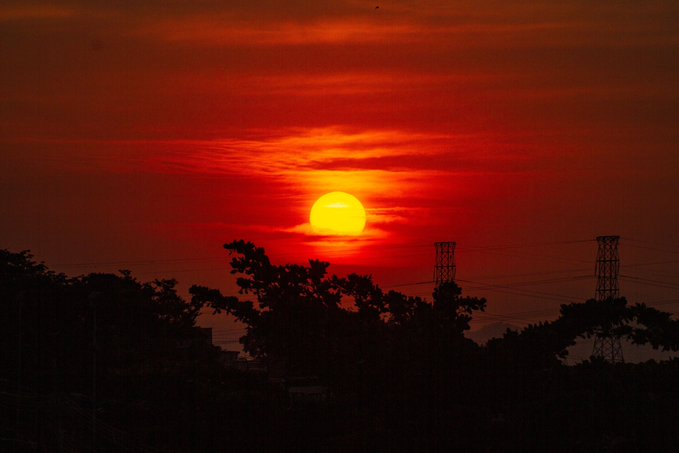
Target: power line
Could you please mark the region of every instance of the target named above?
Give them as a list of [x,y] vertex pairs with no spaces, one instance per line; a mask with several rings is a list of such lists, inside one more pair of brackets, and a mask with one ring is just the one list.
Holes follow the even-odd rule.
[[[631,238],[627,237],[623,237],[627,245],[634,247],[666,253],[679,254],[679,245],[669,244],[660,244],[648,241]],[[640,245],[635,245],[634,242],[644,244],[651,244],[646,246]],[[628,243],[632,241],[632,244]]]
[[429,284],[433,284],[435,282],[432,280],[425,280],[427,281],[423,281],[415,282],[398,284],[394,285],[385,286],[382,288],[387,289],[403,287],[413,286]]
[[491,280],[496,279],[510,279],[518,277],[537,276],[545,275],[562,274],[578,272],[577,273],[587,272],[591,269],[578,268],[576,269],[571,269],[556,271],[546,271],[534,272],[515,274],[508,274],[491,276],[487,276],[485,279]]
[[541,280],[537,280],[518,282],[508,283],[504,286],[515,288],[513,287],[518,287],[536,285],[541,285],[561,282],[582,280],[595,278],[590,275],[579,275],[577,276],[571,276],[556,278]]
[[536,247],[556,245],[567,245],[577,243],[589,243],[595,241],[592,239],[584,239],[580,240],[553,241],[549,242],[542,242],[523,244],[514,244],[496,245],[480,246],[460,247],[460,250],[470,251],[481,250],[497,250],[504,249],[523,248]]
[[649,262],[633,264],[624,264],[620,266],[623,267],[628,268],[631,267],[638,267],[649,266],[658,265],[675,264],[679,263],[679,260],[670,260],[668,261],[663,261]]
[[509,285],[490,284],[476,281],[459,279],[458,281],[482,286],[473,289],[483,289],[498,292],[506,292],[517,295],[524,295],[532,297],[552,299],[562,301],[580,301],[582,298],[558,294],[539,291],[515,290]]
[[[521,282],[517,284],[495,284],[462,279],[456,279],[460,282],[469,283],[477,286],[472,286],[471,289],[480,290],[485,290],[515,295],[527,296],[535,298],[555,300],[561,302],[570,302],[583,300],[583,298],[547,292],[521,289],[514,289],[515,286],[528,286],[532,284],[542,284],[566,281],[573,281],[592,278],[592,276],[575,276],[529,282]],[[432,281],[419,281],[386,287],[384,289],[400,287],[416,286],[435,283]]]
[[512,257],[516,257],[541,258],[545,260],[554,261],[558,261],[570,264],[582,264],[587,262],[585,260],[573,259],[565,258],[562,256],[545,255],[532,253],[504,253],[487,249],[483,250],[473,250],[471,251],[488,252],[494,255]]
[[621,278],[652,286],[660,287],[663,288],[679,290],[679,285],[667,282],[657,280],[642,278],[644,277],[637,277],[626,275],[620,275]]
[[[553,283],[565,281],[570,281],[595,278],[591,275],[587,275],[581,274],[582,275],[567,276],[549,279],[539,280],[531,280],[513,283],[506,283],[502,286],[529,286],[533,284],[538,284],[536,285]],[[501,276],[489,277],[495,279],[503,279],[521,276],[542,275],[549,275],[561,273],[572,272],[572,271],[565,271],[545,272],[507,275]],[[427,280],[423,281],[411,282],[392,285],[383,286],[384,289],[432,284],[435,282],[432,280]],[[492,287],[496,286],[499,284],[487,283],[483,283]]]

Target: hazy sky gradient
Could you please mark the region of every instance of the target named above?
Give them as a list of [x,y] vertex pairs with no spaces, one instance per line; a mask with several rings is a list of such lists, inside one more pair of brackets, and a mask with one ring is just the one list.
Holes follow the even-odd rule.
[[[547,302],[533,295],[474,289],[472,283],[546,280],[561,276],[565,280],[524,289],[577,298],[593,296],[595,282],[578,276],[592,274],[596,242],[575,242],[610,233],[623,236],[621,252],[628,275],[673,282],[679,277],[679,180],[679,3],[674,1],[466,2],[433,1],[143,2],[66,1],[45,3],[9,0],[0,5],[0,227],[1,247],[28,249],[57,269],[72,273],[130,268],[144,278],[177,276],[184,285],[200,282],[230,288],[221,244],[236,238],[250,239],[267,248],[275,260],[301,262],[310,257],[329,259],[339,274],[352,270],[373,274],[384,286],[428,280],[432,275],[434,241],[458,241],[458,275],[470,292],[490,297],[489,312],[508,314],[536,310],[556,314],[558,299]],[[349,191],[363,201],[369,213],[365,237],[347,244],[329,243],[307,233],[308,210],[316,197],[333,190]],[[666,301],[679,297],[676,289],[626,281],[622,291],[632,297]],[[401,287],[405,293],[427,294],[430,286]]]

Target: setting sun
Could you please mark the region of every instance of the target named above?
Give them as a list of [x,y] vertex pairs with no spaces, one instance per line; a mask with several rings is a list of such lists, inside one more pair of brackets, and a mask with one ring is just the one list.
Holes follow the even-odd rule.
[[362,233],[366,224],[366,215],[365,210],[361,202],[354,196],[344,192],[331,192],[322,196],[316,201],[311,209],[310,216],[310,223],[314,233],[322,235],[345,236],[356,236]]

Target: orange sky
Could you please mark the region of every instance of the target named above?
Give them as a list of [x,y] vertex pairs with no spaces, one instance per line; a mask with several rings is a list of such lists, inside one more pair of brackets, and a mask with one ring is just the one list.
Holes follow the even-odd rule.
[[[604,233],[623,235],[621,254],[629,276],[672,282],[679,278],[679,200],[679,83],[679,4],[674,1],[531,2],[419,1],[317,1],[141,2],[68,1],[47,3],[8,0],[0,4],[0,171],[0,248],[29,249],[54,268],[70,273],[131,268],[141,279],[176,276],[185,287],[196,282],[230,289],[221,244],[242,237],[266,247],[276,261],[302,262],[313,256],[336,262],[331,271],[372,273],[383,286],[431,280],[434,241],[458,241],[458,276],[467,292],[490,297],[489,312],[522,318],[554,314],[563,299],[542,300],[536,292],[565,294],[577,300],[594,294],[592,275],[596,243],[583,241]],[[366,235],[343,246],[324,243],[304,229],[312,202],[322,194],[336,190],[350,192],[363,201],[369,214]],[[621,285],[630,297],[663,300],[679,297],[676,289],[629,280]],[[561,281],[502,292],[486,285],[557,279]],[[429,285],[400,286],[405,293],[427,295]]]

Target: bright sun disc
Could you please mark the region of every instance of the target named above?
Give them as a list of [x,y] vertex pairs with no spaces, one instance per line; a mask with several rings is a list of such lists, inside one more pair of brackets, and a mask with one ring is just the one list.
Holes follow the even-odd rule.
[[344,192],[331,192],[322,196],[316,201],[311,209],[310,216],[310,223],[314,233],[322,235],[347,236],[356,236],[362,233],[366,224],[366,215],[364,207],[358,199],[352,195]]

